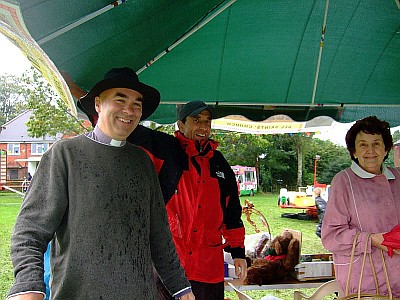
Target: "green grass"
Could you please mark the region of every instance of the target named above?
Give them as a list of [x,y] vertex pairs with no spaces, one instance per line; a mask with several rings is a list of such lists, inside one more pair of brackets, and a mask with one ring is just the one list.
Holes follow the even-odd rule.
[[22,196],[12,193],[4,192],[0,192],[0,267],[0,299],[5,299],[7,292],[11,285],[13,281],[13,272],[12,265],[10,259],[10,238],[12,229],[22,201]]
[[[320,238],[315,233],[317,222],[317,220],[300,220],[296,219],[282,218],[280,214],[287,213],[296,213],[303,212],[303,210],[295,209],[286,209],[280,208],[277,204],[278,194],[258,194],[254,197],[242,196],[240,199],[243,207],[246,199],[251,201],[256,209],[260,211],[266,218],[273,236],[280,234],[284,228],[289,228],[301,231],[302,233],[302,254],[327,253],[326,249],[322,245]],[[263,291],[246,291],[244,292],[255,300],[258,300],[267,295],[271,295],[286,300],[293,299],[293,294],[294,290],[267,290]],[[242,217],[246,230],[246,234],[256,233],[254,229],[247,221],[244,215]],[[231,292],[225,292],[225,298],[237,299],[236,293]],[[310,295],[316,290],[314,289],[300,289],[304,293]],[[262,228],[261,222],[257,221],[257,218],[252,218],[257,224],[260,229]]]
[[[290,228],[302,231],[302,253],[327,253],[323,247],[320,240],[315,234],[315,230],[317,222],[316,220],[301,220],[284,218],[280,217],[282,213],[297,213],[303,211],[295,209],[283,209],[277,206],[277,194],[259,194],[253,197],[241,197],[241,202],[244,206],[244,200],[247,199],[254,203],[256,209],[262,212],[266,218],[270,227],[273,236],[280,234],[283,228]],[[13,280],[13,275],[12,266],[9,258],[10,244],[10,237],[13,226],[22,201],[21,197],[15,194],[2,192],[0,195],[0,263],[1,267],[0,276],[0,299],[5,299],[8,290],[12,284]],[[247,294],[257,300],[268,294],[273,295],[282,299],[293,299],[293,290],[270,290],[268,291],[246,291]],[[246,220],[245,216],[242,217],[248,234],[255,233],[254,229]],[[237,295],[232,292],[226,292],[226,298],[237,299]],[[311,294],[314,289],[306,289],[302,290],[307,294]],[[255,222],[261,227],[261,223],[257,221]],[[257,218],[252,219],[257,220]]]
[[[282,218],[280,214],[287,213],[297,213],[304,212],[304,210],[296,209],[284,209],[277,206],[277,200],[278,196],[274,194],[264,194],[260,195],[257,195],[253,197],[241,197],[241,203],[243,207],[246,199],[252,202],[255,208],[261,212],[266,218],[271,230],[272,235],[275,236],[281,233],[284,228],[289,228],[299,230],[302,232],[302,253],[324,253],[328,252],[323,248],[319,237],[315,233],[317,223],[317,219],[309,220],[300,220],[296,219]],[[256,233],[253,228],[246,220],[245,216],[242,217],[246,230],[246,234]],[[261,228],[261,222],[256,221],[260,226],[257,226]],[[255,217],[253,220],[257,220]]]

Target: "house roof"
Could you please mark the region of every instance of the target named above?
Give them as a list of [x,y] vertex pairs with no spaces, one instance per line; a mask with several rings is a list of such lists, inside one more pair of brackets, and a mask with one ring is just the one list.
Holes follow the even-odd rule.
[[43,138],[36,138],[28,136],[28,129],[26,124],[33,112],[33,110],[27,110],[8,122],[1,126],[0,137],[0,141],[3,143],[10,143],[14,142],[19,143],[40,143],[38,142],[47,143],[51,143],[55,142],[59,138],[47,135]]

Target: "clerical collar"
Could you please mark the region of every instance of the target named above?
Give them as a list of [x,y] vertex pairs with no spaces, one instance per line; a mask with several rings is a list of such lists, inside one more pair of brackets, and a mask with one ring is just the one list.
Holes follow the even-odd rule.
[[116,147],[121,147],[125,145],[126,144],[126,140],[121,141],[115,140],[106,135],[100,128],[96,125],[93,131],[84,134],[86,136],[92,140],[99,143]]

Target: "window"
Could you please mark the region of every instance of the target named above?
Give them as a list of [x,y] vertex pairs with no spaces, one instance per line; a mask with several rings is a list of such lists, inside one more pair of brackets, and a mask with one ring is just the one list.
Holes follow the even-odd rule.
[[9,180],[16,180],[20,179],[18,177],[18,169],[10,169],[8,170],[9,174]]
[[245,171],[245,181],[250,182],[256,181],[255,180],[254,172],[252,171]]
[[20,144],[18,143],[11,144],[11,143],[7,145],[7,154],[10,155],[20,155]]
[[38,155],[42,154],[48,150],[49,143],[38,143],[36,144],[31,144],[31,154],[34,155]]

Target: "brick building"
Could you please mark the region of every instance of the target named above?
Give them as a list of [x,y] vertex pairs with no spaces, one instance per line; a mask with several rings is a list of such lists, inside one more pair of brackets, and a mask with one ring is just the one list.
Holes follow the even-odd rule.
[[48,136],[41,138],[35,138],[28,136],[28,130],[26,124],[32,114],[32,110],[28,110],[1,126],[0,133],[0,153],[1,157],[0,172],[1,178],[0,183],[5,184],[6,181],[18,181],[23,180],[27,176],[28,172],[33,176],[43,153],[57,140],[61,138],[61,135],[56,137]]

